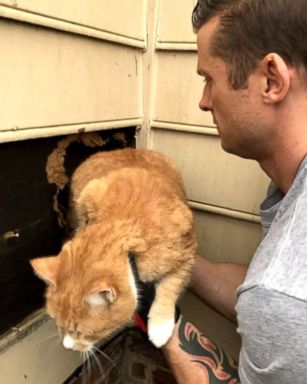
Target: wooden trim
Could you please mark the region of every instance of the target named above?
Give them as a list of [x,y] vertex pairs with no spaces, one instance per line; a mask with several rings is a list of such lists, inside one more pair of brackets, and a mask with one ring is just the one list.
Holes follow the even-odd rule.
[[91,132],[98,131],[121,128],[126,128],[134,126],[140,126],[144,120],[140,117],[136,118],[117,120],[104,121],[92,123],[69,124],[65,125],[41,127],[19,128],[17,127],[11,130],[7,131],[0,131],[0,143],[16,141],[29,139],[50,137],[53,136],[86,132]]
[[178,131],[190,133],[202,134],[206,135],[219,136],[217,129],[214,127],[210,127],[194,125],[185,124],[160,121],[152,120],[151,123],[151,128],[154,129],[169,130],[174,131]]
[[196,42],[171,42],[157,41],[156,44],[156,49],[159,50],[181,51],[186,51],[197,52],[197,46]]
[[24,320],[18,326],[12,327],[10,331],[5,334],[0,340],[0,355],[5,352],[24,339],[34,332],[48,321],[50,321],[50,317],[46,315],[45,310],[42,309],[35,312]]
[[191,208],[196,210],[214,214],[223,216],[231,218],[245,221],[259,224],[260,222],[261,224],[260,216],[255,214],[238,211],[226,208],[224,208],[207,204],[193,201],[189,201],[189,205]]

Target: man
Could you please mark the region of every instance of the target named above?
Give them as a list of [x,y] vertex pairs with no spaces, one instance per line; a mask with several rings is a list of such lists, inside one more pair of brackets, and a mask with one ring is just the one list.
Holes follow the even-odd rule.
[[[194,269],[191,288],[198,296],[225,316],[238,321],[238,330],[242,337],[242,346],[239,363],[239,380],[241,384],[307,384],[307,160],[305,156],[307,152],[307,0],[199,0],[193,12],[193,26],[197,33],[198,55],[198,73],[206,80],[200,106],[202,110],[211,112],[219,132],[223,149],[228,152],[242,157],[256,160],[272,180],[272,186],[260,210],[263,228],[263,239],[254,256],[248,270],[242,265],[215,263],[199,258]],[[238,383],[235,367],[230,360],[212,343],[181,317],[177,324],[172,338],[164,348],[164,352],[171,366],[179,384]]]

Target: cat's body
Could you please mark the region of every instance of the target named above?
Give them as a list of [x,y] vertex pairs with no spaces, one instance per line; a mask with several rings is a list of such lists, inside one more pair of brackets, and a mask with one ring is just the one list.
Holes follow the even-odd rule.
[[192,222],[192,214],[188,207],[180,175],[174,166],[163,156],[155,152],[146,150],[125,149],[93,155],[76,170],[72,178],[71,187],[71,217],[74,230],[73,238],[65,244],[59,256],[33,260],[32,265],[39,275],[51,284],[47,292],[47,310],[51,316],[55,318],[64,338],[64,346],[80,350],[89,349],[94,342],[106,337],[131,322],[137,308],[137,288],[128,258],[128,252],[134,253],[140,278],[143,282],[156,281],[156,296],[149,313],[149,337],[157,347],[166,343],[173,332],[175,303],[188,281],[196,250],[196,245]]

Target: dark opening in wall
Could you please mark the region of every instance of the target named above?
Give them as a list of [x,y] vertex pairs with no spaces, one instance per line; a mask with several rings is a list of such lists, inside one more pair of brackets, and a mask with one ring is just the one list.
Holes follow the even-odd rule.
[[0,262],[0,334],[6,331],[32,312],[43,305],[44,284],[35,277],[28,262],[31,258],[55,254],[59,252],[65,233],[63,226],[65,219],[65,209],[67,202],[68,181],[74,169],[88,156],[98,151],[106,151],[119,148],[135,146],[135,127],[106,131],[63,137],[64,136],[0,144],[0,151]]

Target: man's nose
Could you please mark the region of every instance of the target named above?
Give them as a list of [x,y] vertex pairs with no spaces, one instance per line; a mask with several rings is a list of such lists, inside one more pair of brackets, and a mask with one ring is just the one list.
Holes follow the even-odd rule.
[[209,90],[207,86],[205,86],[202,97],[199,103],[199,107],[202,111],[206,111],[207,112],[212,110],[212,106],[211,95]]

